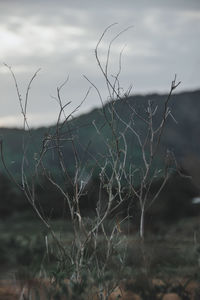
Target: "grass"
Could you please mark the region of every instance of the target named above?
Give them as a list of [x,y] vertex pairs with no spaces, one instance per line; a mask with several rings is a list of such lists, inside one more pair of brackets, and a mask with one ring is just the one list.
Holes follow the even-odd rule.
[[[154,276],[164,277],[171,276],[193,276],[200,266],[198,264],[200,256],[200,239],[198,242],[198,235],[200,232],[196,229],[198,225],[198,218],[191,218],[183,220],[172,226],[163,226],[166,233],[161,235],[149,232],[146,237],[144,246],[145,256],[148,271]],[[23,219],[17,216],[0,223],[0,259],[2,268],[8,270],[26,268],[35,275],[39,273],[42,266],[47,268],[47,251],[45,242],[46,230],[37,219],[27,219],[25,215]],[[123,240],[119,246],[119,253],[116,252],[116,255],[125,253],[124,243],[128,241],[127,245],[124,272],[123,276],[127,277],[134,276],[139,270],[143,268],[144,259],[141,250],[140,240],[137,233],[122,234]],[[72,225],[68,222],[63,220],[56,220],[51,222],[58,237],[64,241],[66,248],[70,248],[73,241]],[[54,268],[55,261],[53,257],[53,247],[49,236],[49,246],[52,252],[51,262],[48,267],[48,271]],[[103,255],[104,244],[103,240],[99,242],[99,256]],[[116,267],[116,257],[113,253],[113,263],[110,263],[111,269]],[[195,231],[197,239],[193,240]],[[87,249],[89,255],[91,249]]]
[[[182,298],[187,300],[191,299],[184,285],[186,279],[199,281],[199,254],[200,245],[198,225],[198,217],[194,218],[183,219],[176,223],[167,226],[163,224],[160,227],[160,232],[152,232],[150,228],[142,245],[137,230],[127,231],[127,226],[122,227],[122,234],[120,238],[121,242],[116,250],[110,258],[109,265],[109,271],[105,273],[101,281],[108,284],[113,280],[117,280],[128,293],[136,293],[141,295],[143,299],[155,299],[155,295],[172,291],[186,296]],[[35,278],[52,278],[56,279],[55,284],[48,288],[49,293],[53,295],[63,294],[67,295],[65,280],[69,277],[70,270],[67,264],[61,269],[58,263],[53,242],[48,236],[50,253],[48,257],[45,242],[46,230],[36,218],[30,218],[30,215],[21,216],[17,215],[0,223],[0,279],[10,279],[14,278],[21,281],[25,284]],[[94,271],[93,278],[89,278],[88,274],[82,274],[82,281],[79,283],[70,281],[70,291],[74,295],[72,299],[88,299],[86,295],[95,285],[95,269]],[[64,241],[66,249],[70,250],[73,243],[73,239],[72,226],[69,221],[63,220],[52,220],[51,223],[58,237]],[[99,265],[105,253],[104,241],[100,234],[98,249],[98,259]],[[124,268],[120,273],[118,264],[119,260],[125,253]],[[87,247],[86,261],[90,254],[93,250]],[[106,223],[107,231],[111,227],[111,220]],[[158,283],[152,285],[153,280],[157,280]],[[194,232],[196,232],[196,239],[194,239]],[[127,248],[124,247],[127,241]]]

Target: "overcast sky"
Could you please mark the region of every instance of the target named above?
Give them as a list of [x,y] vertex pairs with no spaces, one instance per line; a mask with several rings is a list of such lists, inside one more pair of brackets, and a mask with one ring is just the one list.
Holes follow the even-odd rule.
[[[106,27],[115,22],[119,23],[108,31],[100,47],[100,59],[105,62],[107,48],[111,39],[122,30],[129,26],[134,26],[119,37],[112,46],[109,74],[114,76],[118,70],[118,60],[120,52],[125,45],[122,58],[122,67],[120,81],[124,91],[133,85],[132,93],[167,92],[175,73],[182,82],[177,91],[200,89],[200,0],[137,0],[64,0],[22,0],[0,0],[0,126],[22,126],[22,118],[14,84],[8,69],[3,64],[5,63],[12,67],[18,82],[23,101],[27,85],[31,77],[37,69],[42,68],[31,86],[27,115],[30,126],[38,126],[52,124],[56,121],[59,107],[55,99],[57,86],[61,84],[69,77],[68,82],[62,91],[63,103],[73,101],[66,109],[66,113],[70,113],[84,98],[90,85],[82,75],[86,75],[99,89],[104,99],[108,97],[103,79],[95,60],[94,49],[99,38]],[[82,113],[101,105],[96,92],[93,88],[78,113]]]

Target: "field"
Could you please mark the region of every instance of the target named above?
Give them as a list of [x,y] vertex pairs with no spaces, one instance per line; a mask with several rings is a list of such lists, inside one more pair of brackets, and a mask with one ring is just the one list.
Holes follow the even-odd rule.
[[[118,286],[123,286],[123,289],[141,296],[141,299],[163,299],[161,298],[155,298],[157,294],[163,295],[166,293],[177,293],[184,299],[199,299],[197,295],[199,291],[198,281],[200,281],[199,273],[200,263],[200,241],[199,220],[198,216],[193,218],[183,219],[176,223],[169,225],[160,224],[159,228],[153,232],[147,228],[145,241],[141,242],[137,233],[134,228],[125,224],[121,227],[119,248],[111,255],[109,266],[109,271],[105,274],[104,282],[111,282],[115,280]],[[60,269],[58,269],[58,263],[54,249],[53,242],[40,222],[36,219],[31,218],[29,215],[17,216],[0,223],[0,231],[1,239],[0,243],[1,281],[2,288],[0,292],[6,290],[6,283],[14,287],[18,281],[21,286],[27,286],[29,282],[48,280],[56,281],[61,290],[61,294],[65,294],[61,284],[68,278],[70,270],[64,269],[62,275]],[[58,237],[64,240],[66,247],[70,248],[73,242],[73,236],[72,227],[69,221],[61,220],[52,221],[52,225]],[[85,281],[81,283],[77,292],[77,286],[73,287],[70,282],[70,287],[75,295],[76,299],[90,299],[85,296],[88,291],[88,286],[95,285],[95,279],[91,279],[86,276]],[[105,251],[103,239],[99,243],[99,251],[98,255],[99,263],[104,257]],[[188,289],[193,282],[195,288],[196,298],[192,297]],[[124,258],[123,265],[119,273],[119,255]],[[112,222],[111,220],[106,223],[107,231]],[[48,235],[48,248],[47,250],[46,238]],[[88,249],[88,260],[90,253],[90,249]]]

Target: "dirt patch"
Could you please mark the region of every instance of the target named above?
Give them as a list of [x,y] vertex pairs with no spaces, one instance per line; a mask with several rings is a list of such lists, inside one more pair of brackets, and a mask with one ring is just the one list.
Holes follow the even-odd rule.
[[[126,282],[123,282],[120,286],[115,289],[109,297],[109,300],[114,300],[118,299],[123,300],[144,300],[148,299],[171,300],[194,300],[199,299],[197,293],[200,289],[200,285],[198,281],[193,281],[189,282],[185,289],[184,293],[172,291],[177,285],[171,281],[171,285],[169,285],[169,290],[154,293],[157,286],[164,288],[165,285],[162,280],[158,279],[154,279],[152,282],[152,296],[150,291],[148,291],[149,294],[145,293],[145,289],[140,291],[135,291],[134,279],[126,285]],[[51,284],[50,280],[31,280],[27,282],[14,280],[0,280],[0,300],[12,300],[27,299],[37,300],[35,299],[45,300],[54,299],[53,294],[55,297],[55,292],[59,291],[59,287]],[[64,283],[68,291],[64,294],[58,299],[64,300],[68,300],[72,299],[69,286],[69,282],[67,279]],[[94,288],[93,293],[90,289],[91,294],[86,296],[80,299],[98,300],[99,298],[96,293]],[[151,297],[154,295],[154,298]]]

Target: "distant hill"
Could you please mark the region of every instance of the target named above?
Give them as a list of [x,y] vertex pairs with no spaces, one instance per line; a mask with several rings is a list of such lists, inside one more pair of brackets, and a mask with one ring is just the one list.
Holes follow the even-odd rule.
[[[171,98],[169,106],[173,117],[169,117],[162,141],[162,148],[167,148],[175,153],[177,160],[181,160],[188,155],[199,156],[200,152],[200,90],[190,92],[186,92],[174,94]],[[110,104],[106,104],[103,109],[101,108],[95,109],[72,120],[68,121],[62,129],[62,134],[68,139],[61,144],[64,149],[64,159],[67,163],[69,169],[73,170],[74,160],[72,144],[69,142],[70,138],[74,138],[75,144],[79,158],[83,165],[86,161],[90,166],[93,162],[92,156],[101,160],[106,150],[104,141],[113,135],[109,127],[105,122],[105,114],[110,121],[111,115],[109,114]],[[43,145],[44,137],[55,133],[57,126],[43,127],[36,129],[31,129],[30,133],[24,131],[20,129],[0,128],[0,137],[3,141],[4,156],[9,169],[16,177],[20,176],[20,171],[22,156],[22,147],[23,139],[28,142],[27,155],[28,159],[27,166],[27,170],[31,170],[34,164],[35,157],[38,156]],[[146,114],[147,104],[149,100],[153,102],[154,107],[158,106],[155,122],[159,122],[163,108],[163,104],[167,95],[152,94],[143,96],[139,95],[133,96],[116,101],[114,105],[116,111],[120,118],[128,124],[132,117],[132,112],[129,107],[134,107],[143,117]],[[128,161],[135,159],[136,165],[140,163],[140,151],[135,138],[127,129],[126,136],[129,150],[128,153]],[[58,174],[58,159],[51,150],[46,153],[45,158],[46,162],[52,171]],[[135,127],[142,137],[145,130],[143,122],[139,118],[135,118]],[[116,132],[123,132],[125,125],[118,120],[114,120]],[[0,173],[4,170],[1,162],[0,167]],[[64,134],[68,131],[68,135]]]

